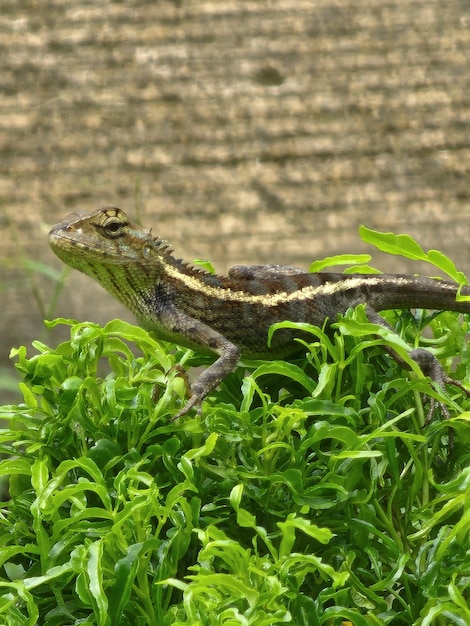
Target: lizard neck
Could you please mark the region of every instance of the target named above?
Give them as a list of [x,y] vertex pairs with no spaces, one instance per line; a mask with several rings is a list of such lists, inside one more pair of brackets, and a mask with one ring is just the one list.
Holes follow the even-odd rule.
[[206,286],[220,287],[223,281],[222,277],[214,276],[204,271],[190,265],[172,256],[171,250],[166,243],[156,240],[150,246],[148,242],[142,250],[141,259],[124,259],[118,255],[113,257],[97,259],[82,257],[76,266],[79,270],[93,278],[133,313],[137,318],[143,322],[152,317],[157,307],[156,294],[161,294],[163,289],[166,293],[178,294],[186,300],[191,301],[194,292],[200,295],[206,293]]

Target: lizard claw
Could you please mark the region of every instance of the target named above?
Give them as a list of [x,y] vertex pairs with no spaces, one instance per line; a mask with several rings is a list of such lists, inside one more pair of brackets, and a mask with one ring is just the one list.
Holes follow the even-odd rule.
[[[434,398],[430,398],[430,407],[425,420],[425,425],[427,425],[432,421],[436,406],[439,406],[444,417],[444,419],[450,419],[450,415],[449,411],[447,407],[444,403],[438,401]],[[470,390],[465,387],[461,382],[448,376],[441,368],[441,374],[440,378],[444,383],[438,385],[443,388],[448,385],[452,385],[457,387],[463,391],[470,398]],[[430,377],[435,380],[432,376]]]
[[197,414],[201,416],[202,410],[201,404],[202,400],[197,394],[193,394],[190,398],[188,402],[183,406],[177,414],[170,419],[170,422],[174,422],[179,418],[188,413],[193,407],[197,407]]

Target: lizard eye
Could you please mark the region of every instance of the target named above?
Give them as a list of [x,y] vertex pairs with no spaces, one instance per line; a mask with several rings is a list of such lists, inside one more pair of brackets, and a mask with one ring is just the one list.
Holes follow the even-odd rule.
[[116,217],[109,217],[103,225],[104,235],[109,238],[118,238],[124,234],[127,223],[123,221]]

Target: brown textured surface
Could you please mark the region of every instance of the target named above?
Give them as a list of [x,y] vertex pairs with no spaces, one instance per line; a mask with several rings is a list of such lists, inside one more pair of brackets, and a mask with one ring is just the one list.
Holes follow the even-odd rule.
[[[32,294],[31,279],[46,304],[50,299],[54,282],[23,269],[26,259],[61,267],[47,246],[47,228],[69,211],[111,204],[123,207],[173,243],[184,258],[209,257],[221,271],[238,262],[308,263],[311,259],[341,252],[366,250],[357,237],[357,225],[414,234],[425,247],[437,247],[451,254],[465,270],[470,270],[468,214],[470,155],[470,2],[454,0],[349,0],[207,1],[103,3],[6,0],[0,18],[0,127],[1,331],[0,358],[4,363],[10,347],[41,335],[41,313]],[[88,278],[69,275],[68,287],[52,313],[102,321],[122,313]],[[407,268],[399,259],[382,264],[384,270],[401,271]]]

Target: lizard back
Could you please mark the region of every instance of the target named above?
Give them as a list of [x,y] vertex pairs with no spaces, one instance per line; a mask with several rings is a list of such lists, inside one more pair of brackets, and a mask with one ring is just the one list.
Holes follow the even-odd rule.
[[[189,318],[201,322],[238,346],[243,355],[254,357],[275,356],[281,357],[294,353],[297,347],[293,340],[300,333],[286,329],[274,332],[272,344],[267,346],[268,330],[273,323],[281,321],[304,322],[321,326],[326,319],[332,320],[349,308],[364,303],[376,310],[417,307],[470,312],[470,302],[456,302],[457,284],[420,277],[401,275],[346,274],[324,272],[312,274],[295,267],[271,266],[236,267],[228,276],[213,275],[174,257],[167,242],[153,235],[151,231],[130,223],[125,213],[117,208],[108,207],[91,213],[76,213],[51,229],[50,243],[57,255],[68,264],[91,276],[133,312],[141,324],[162,338],[188,346],[211,351],[211,347],[192,340],[191,328],[175,329],[170,317],[183,313]],[[468,288],[463,288],[462,293],[469,294]]]

